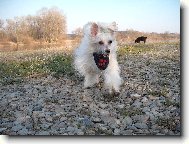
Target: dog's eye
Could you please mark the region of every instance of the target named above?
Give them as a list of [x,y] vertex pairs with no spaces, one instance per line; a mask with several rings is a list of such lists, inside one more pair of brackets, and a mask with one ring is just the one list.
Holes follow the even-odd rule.
[[103,41],[99,41],[99,44],[102,45],[105,43]]
[[110,40],[109,39],[108,44],[111,44],[112,42],[112,40]]

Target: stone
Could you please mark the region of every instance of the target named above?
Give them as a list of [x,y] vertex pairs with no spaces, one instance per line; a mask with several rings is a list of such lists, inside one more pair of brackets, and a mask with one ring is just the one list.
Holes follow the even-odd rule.
[[63,122],[61,121],[57,126],[60,128],[65,128],[66,126],[65,122]]
[[132,135],[133,134],[133,130],[125,130],[121,133],[124,135]]
[[134,115],[136,116],[132,116],[132,118],[134,121],[141,122],[147,122],[149,119],[149,115]]
[[18,125],[13,126],[11,130],[14,131],[18,131],[22,129],[24,127],[20,124],[16,124]]
[[67,117],[62,117],[61,116],[60,121],[66,121],[67,119]]
[[24,128],[20,130],[17,132],[19,135],[27,135],[29,133],[28,129]]
[[100,111],[100,115],[105,116],[109,115],[110,114],[109,111],[101,109]]
[[49,135],[51,134],[47,131],[41,131],[36,134],[37,135]]
[[79,135],[84,135],[84,133],[81,129],[77,129],[76,134]]
[[144,123],[135,123],[135,127],[141,129],[148,129],[148,126]]
[[75,130],[75,128],[71,126],[68,126],[67,129],[68,132],[74,132]]
[[134,94],[129,95],[132,97],[130,98],[140,98],[142,96],[136,93]]
[[8,128],[0,128],[0,133],[6,130]]
[[136,108],[140,108],[142,104],[140,101],[136,100],[135,101],[132,105],[133,106]]
[[99,106],[100,108],[105,109],[108,105],[109,104],[100,103]]
[[141,101],[141,102],[145,103],[148,102],[148,98],[144,97],[143,97]]
[[127,116],[122,120],[122,122],[125,126],[132,125],[132,121],[131,117]]
[[102,121],[101,118],[97,117],[94,117],[93,119],[92,117],[92,121],[95,123],[100,123]]
[[120,129],[117,129],[117,127],[114,131],[115,136],[116,135],[119,135],[120,133]]
[[119,119],[115,119],[116,124],[118,125],[122,124],[121,123]]
[[123,109],[125,106],[125,104],[119,104],[121,105],[117,105],[117,106],[119,109]]

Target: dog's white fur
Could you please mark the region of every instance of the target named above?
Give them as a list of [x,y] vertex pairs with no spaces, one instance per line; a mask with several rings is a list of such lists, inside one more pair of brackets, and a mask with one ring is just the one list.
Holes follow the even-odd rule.
[[[108,89],[111,94],[113,89],[115,92],[119,92],[121,83],[122,81],[120,77],[120,71],[117,60],[116,56],[117,44],[115,37],[115,33],[116,27],[115,23],[110,24],[98,23],[91,22],[87,24],[86,24],[83,29],[83,33],[84,35],[80,45],[75,51],[75,58],[74,63],[76,70],[78,70],[80,74],[84,76],[85,77],[84,86],[85,88],[90,87],[99,82],[99,77],[101,73],[104,77],[105,82],[104,83],[105,89]],[[106,53],[105,50],[109,49],[110,50],[109,57],[109,63],[108,67],[104,70],[100,70],[95,63],[93,55],[93,52],[97,52]],[[103,45],[99,45],[99,41],[103,41]],[[111,39],[112,43],[108,43]]]

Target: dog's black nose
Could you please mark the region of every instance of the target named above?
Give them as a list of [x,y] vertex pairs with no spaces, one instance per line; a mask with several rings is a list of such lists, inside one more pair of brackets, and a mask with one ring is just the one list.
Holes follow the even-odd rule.
[[110,53],[110,49],[106,49],[105,51],[106,53]]

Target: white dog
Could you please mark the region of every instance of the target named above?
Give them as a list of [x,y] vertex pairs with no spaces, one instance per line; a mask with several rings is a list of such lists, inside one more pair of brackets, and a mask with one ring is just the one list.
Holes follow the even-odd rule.
[[96,23],[93,22],[86,24],[83,29],[83,33],[84,35],[80,45],[75,51],[75,58],[74,63],[76,70],[78,70],[80,74],[84,76],[85,77],[84,86],[86,88],[90,87],[97,83],[99,83],[99,77],[101,73],[104,77],[104,87],[110,92],[108,93],[116,92],[114,93],[119,93],[120,86],[122,81],[120,77],[120,71],[116,57],[117,43],[115,39],[115,33],[116,27],[115,23],[110,24],[110,25],[100,23]]

